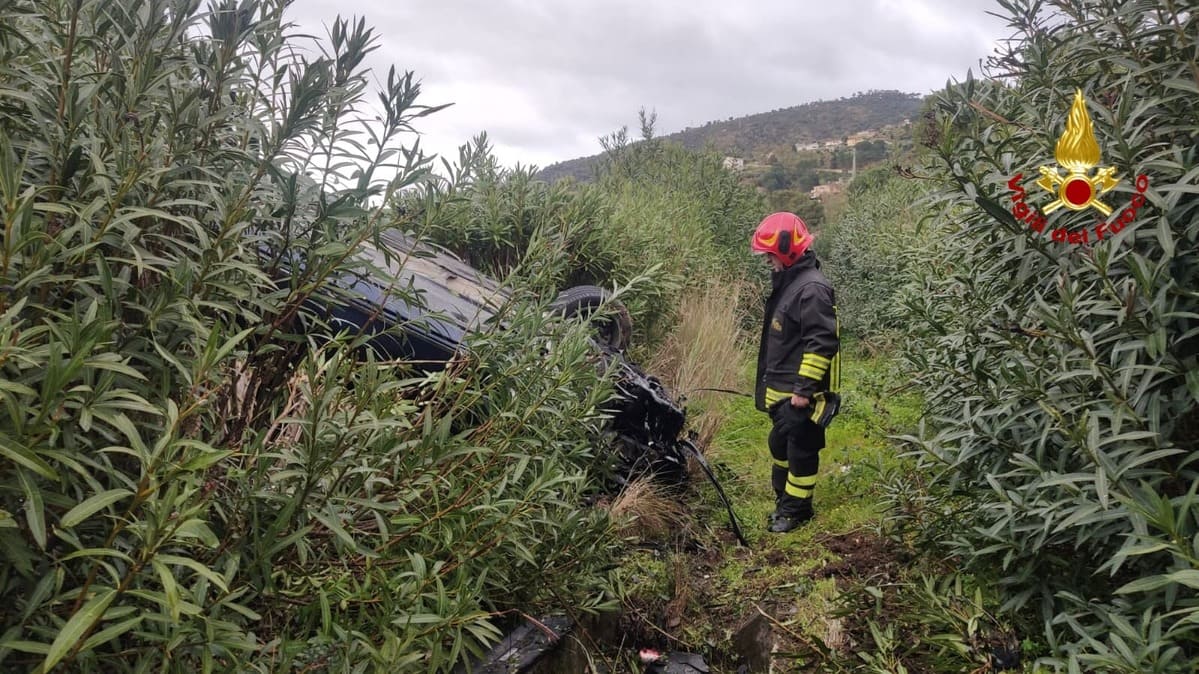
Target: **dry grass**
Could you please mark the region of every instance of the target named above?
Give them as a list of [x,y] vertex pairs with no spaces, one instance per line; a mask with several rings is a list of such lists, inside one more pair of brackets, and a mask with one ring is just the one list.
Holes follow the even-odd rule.
[[684,393],[707,387],[734,387],[739,383],[743,341],[739,326],[742,310],[741,305],[749,291],[741,284],[723,279],[713,279],[705,285],[688,291],[680,300],[677,326],[651,363],[651,370],[663,378],[674,390]]
[[689,514],[678,499],[664,492],[663,488],[646,479],[638,479],[631,482],[612,501],[608,507],[609,515],[619,535],[623,537],[635,537],[644,541],[663,540],[686,530],[689,525]]
[[698,390],[707,388],[744,389],[741,368],[745,358],[745,337],[740,330],[744,302],[751,292],[743,283],[713,278],[706,284],[688,291],[680,301],[676,328],[650,363],[650,370],[660,377],[675,392],[686,396],[698,412],[692,419],[692,427],[698,434],[700,447],[705,447],[723,421],[722,405],[715,404],[723,394]]

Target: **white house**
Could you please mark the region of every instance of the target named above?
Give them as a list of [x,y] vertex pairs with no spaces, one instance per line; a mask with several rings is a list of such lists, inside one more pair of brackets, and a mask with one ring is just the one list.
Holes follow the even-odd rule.
[[845,186],[845,183],[831,183],[827,184],[816,185],[810,192],[809,196],[814,199],[821,199],[832,194],[842,192]]

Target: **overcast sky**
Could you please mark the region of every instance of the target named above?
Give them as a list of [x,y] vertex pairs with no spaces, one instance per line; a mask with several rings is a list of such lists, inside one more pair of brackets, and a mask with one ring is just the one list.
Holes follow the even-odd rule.
[[834,0],[825,4],[802,0],[350,0],[295,0],[289,17],[307,32],[320,35],[338,13],[362,16],[381,34],[380,46],[368,62],[382,78],[390,64],[413,72],[422,82],[422,104],[455,104],[417,123],[424,149],[457,158],[456,148],[480,131],[487,131],[502,165],[544,165],[601,151],[597,139],[626,125],[635,130],[639,107],[657,111],[659,135],[719,120],[877,89],[892,89],[923,94],[939,88],[951,77],[958,79],[992,52],[996,41],[1009,35],[1004,21],[986,13],[1001,10],[993,0]]

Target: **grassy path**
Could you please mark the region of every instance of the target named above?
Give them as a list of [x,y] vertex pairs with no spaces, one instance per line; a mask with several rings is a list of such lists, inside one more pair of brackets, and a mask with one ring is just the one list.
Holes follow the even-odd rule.
[[770,421],[746,398],[729,398],[718,401],[725,419],[707,449],[752,545],[739,547],[728,532],[727,517],[708,488],[698,484],[698,518],[686,549],[641,551],[629,568],[638,569],[630,577],[635,597],[630,607],[634,618],[650,624],[645,636],[659,636],[664,647],[710,654],[714,671],[736,671],[736,664],[747,658],[759,668],[773,656],[775,671],[830,671],[825,644],[852,651],[854,626],[836,617],[838,582],[859,581],[870,583],[872,576],[897,573],[893,550],[873,532],[881,517],[881,473],[900,467],[888,434],[910,431],[919,416],[919,398],[894,393],[903,383],[888,360],[848,357],[843,365],[845,408],[828,432],[815,499],[817,518],[798,530],[780,535],[766,532],[766,515],[775,507],[769,481],[771,461],[766,444]]
[[821,464],[815,502],[818,514],[815,520],[798,531],[781,536],[767,533],[763,525],[766,515],[775,507],[769,481],[771,458],[765,445],[770,421],[747,399],[741,398],[728,402],[728,416],[708,450],[708,455],[734,473],[727,488],[735,492],[738,515],[748,523],[757,542],[768,548],[784,550],[808,546],[814,537],[833,533],[843,533],[877,521],[876,499],[871,498],[878,472],[895,466],[894,453],[886,435],[910,430],[919,415],[919,401],[913,395],[889,396],[889,391],[900,387],[886,360],[849,357],[843,364],[845,408],[826,433],[826,447],[821,453]]

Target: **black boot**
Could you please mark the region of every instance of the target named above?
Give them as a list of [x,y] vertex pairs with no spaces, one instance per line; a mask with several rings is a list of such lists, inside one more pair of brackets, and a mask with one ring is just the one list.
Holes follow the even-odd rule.
[[781,504],[775,512],[768,529],[771,533],[785,533],[795,529],[809,521],[815,516],[810,499],[787,498],[786,503]]
[[784,500],[786,498],[785,489],[787,479],[788,469],[780,466],[776,463],[772,468],[771,480],[773,490],[776,496],[775,501],[775,509],[767,516],[768,524],[773,524],[778,516]]
[[775,504],[775,508],[768,514],[767,519],[768,524],[772,525],[775,522],[779,515],[779,510],[781,502],[781,497],[776,496]]

